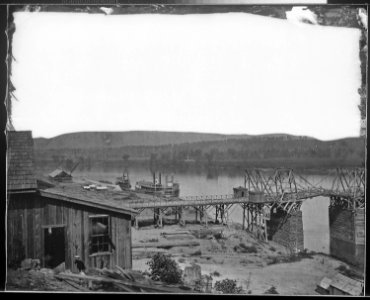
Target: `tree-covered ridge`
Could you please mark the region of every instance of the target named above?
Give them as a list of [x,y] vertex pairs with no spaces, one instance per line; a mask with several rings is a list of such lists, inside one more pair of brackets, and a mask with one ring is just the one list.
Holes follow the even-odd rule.
[[279,136],[265,136],[246,139],[238,139],[232,138],[221,140],[177,144],[142,146],[107,147],[101,148],[67,148],[51,149],[35,148],[35,162],[51,163],[55,165],[68,161],[71,166],[73,161],[81,161],[79,168],[88,168],[97,163],[104,162],[109,162],[117,164],[125,164],[139,162],[146,162],[151,165],[169,166],[174,165],[201,165],[205,166],[250,164],[262,167],[273,167],[279,165],[307,167],[316,167],[359,166],[364,165],[365,153],[365,140],[361,138],[350,138],[332,141],[320,141],[315,139],[291,137],[287,135],[283,137]]

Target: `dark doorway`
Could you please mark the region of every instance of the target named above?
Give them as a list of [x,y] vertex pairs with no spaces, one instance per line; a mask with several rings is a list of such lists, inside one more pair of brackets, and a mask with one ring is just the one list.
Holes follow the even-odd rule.
[[54,268],[60,264],[65,261],[65,231],[64,227],[51,227],[44,229],[44,243],[45,247],[44,252],[44,257],[45,267]]

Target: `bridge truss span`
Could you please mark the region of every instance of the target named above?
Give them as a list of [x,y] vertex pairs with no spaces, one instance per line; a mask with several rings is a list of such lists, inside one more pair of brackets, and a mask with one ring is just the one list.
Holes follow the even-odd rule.
[[[153,212],[154,220],[158,226],[163,226],[163,218],[169,211],[174,212],[180,224],[184,224],[183,209],[190,209],[194,211],[196,221],[207,224],[210,219],[208,213],[213,210],[214,223],[227,224],[229,211],[234,206],[240,206],[243,214],[243,227],[252,230],[256,227],[266,228],[266,222],[272,214],[281,211],[286,217],[299,211],[304,200],[320,196],[331,197],[330,205],[340,206],[347,209],[363,208],[365,204],[365,171],[361,169],[337,169],[330,189],[311,183],[308,179],[288,168],[279,168],[274,170],[249,169],[245,170],[244,185],[234,188],[233,194],[221,195],[208,195],[167,198],[154,197],[149,200],[130,201],[126,206],[138,210],[139,214],[148,209]],[[135,223],[138,228],[137,219]]]

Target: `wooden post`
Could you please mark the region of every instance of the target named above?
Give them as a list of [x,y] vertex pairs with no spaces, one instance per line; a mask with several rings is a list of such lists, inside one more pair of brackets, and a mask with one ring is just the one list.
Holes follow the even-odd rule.
[[179,222],[180,226],[185,226],[186,224],[185,220],[183,218],[182,208],[180,206],[179,211]]
[[135,225],[135,227],[138,231],[139,227],[138,222],[138,217],[135,217],[134,221]]
[[159,209],[159,227],[162,228],[163,226],[163,220],[162,209]]
[[264,219],[264,223],[265,235],[265,241],[268,242],[267,229],[267,221],[268,220]]
[[215,224],[217,224],[218,220],[218,205],[215,206],[216,210],[215,219]]
[[254,209],[252,206],[251,215],[251,229],[252,233],[254,229],[254,215],[253,211],[254,213]]
[[245,204],[243,204],[243,219],[242,228],[244,231],[245,227]]
[[198,210],[196,206],[194,207],[195,211],[195,223],[197,223],[198,217]]
[[224,212],[225,224],[228,225],[229,223],[229,211],[230,207],[228,206],[226,206],[226,210]]
[[204,215],[205,219],[205,224],[207,228],[208,225],[208,218],[207,211],[206,207],[204,207],[204,211],[205,217]]
[[158,213],[157,215],[157,210],[155,207],[153,210],[153,220],[155,225],[157,223]]
[[200,208],[200,214],[199,212],[200,218],[200,224],[202,224],[203,220],[203,206],[198,207]]
[[224,206],[222,203],[220,206],[220,211],[221,223],[224,224]]
[[247,229],[249,232],[250,228],[250,211],[248,206],[247,211]]

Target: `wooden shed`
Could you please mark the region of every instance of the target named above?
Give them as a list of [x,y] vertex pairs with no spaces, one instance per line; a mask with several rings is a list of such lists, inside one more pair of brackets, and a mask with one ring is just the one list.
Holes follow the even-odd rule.
[[247,188],[241,186],[233,188],[234,196],[236,198],[245,197],[249,196],[249,190]]
[[9,135],[8,154],[9,159],[8,176],[7,223],[7,256],[8,264],[18,265],[23,258],[36,258],[40,259],[42,266],[53,268],[64,262],[67,270],[78,271],[74,263],[76,255],[83,261],[87,268],[112,268],[117,265],[123,268],[132,268],[131,241],[131,220],[136,211],[126,207],[122,201],[113,200],[112,195],[107,192],[91,191],[84,190],[80,185],[71,183],[58,184],[53,187],[42,190],[37,188],[36,181],[33,177],[32,137],[31,132],[13,132]]
[[62,169],[58,168],[57,169],[50,173],[49,176],[50,179],[57,181],[72,182],[72,178],[71,174],[68,173]]
[[363,295],[364,290],[363,289],[363,281],[350,278],[338,272],[334,277],[330,279],[331,278],[324,277],[321,282],[317,286],[316,291],[321,294],[330,295],[339,295],[348,296],[346,295],[355,296],[359,296]]

